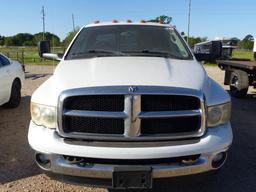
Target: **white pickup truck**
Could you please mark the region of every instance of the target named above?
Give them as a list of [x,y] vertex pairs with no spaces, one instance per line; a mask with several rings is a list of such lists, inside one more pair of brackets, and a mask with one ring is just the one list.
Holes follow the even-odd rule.
[[0,53],[0,106],[3,105],[4,107],[13,108],[18,107],[19,104],[21,99],[21,89],[24,79],[24,72],[22,66],[19,62],[11,60],[4,55]]
[[[117,189],[138,188],[151,188],[155,179],[166,178],[200,173],[219,169],[224,163],[233,137],[230,123],[231,103],[229,94],[219,85],[209,77],[200,63],[196,59],[201,60],[208,57],[203,54],[193,54],[188,46],[174,27],[165,24],[141,22],[116,22],[109,23],[96,23],[87,25],[81,29],[72,42],[63,56],[51,53],[49,42],[45,41],[39,43],[39,54],[44,58],[61,60],[54,74],[33,93],[31,101],[31,119],[28,136],[30,146],[36,151],[35,158],[38,165],[44,170],[52,175],[61,175],[61,179],[83,183],[91,183]],[[218,55],[217,51],[212,47],[210,55]]]

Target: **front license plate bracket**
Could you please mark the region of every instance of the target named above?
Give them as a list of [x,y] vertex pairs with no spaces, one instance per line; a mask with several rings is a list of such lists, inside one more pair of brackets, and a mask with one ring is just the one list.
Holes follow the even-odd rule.
[[113,188],[122,189],[129,189],[127,188],[134,189],[148,189],[152,188],[152,169],[151,167],[137,166],[136,167],[132,166],[121,166],[119,167],[114,167],[112,183]]

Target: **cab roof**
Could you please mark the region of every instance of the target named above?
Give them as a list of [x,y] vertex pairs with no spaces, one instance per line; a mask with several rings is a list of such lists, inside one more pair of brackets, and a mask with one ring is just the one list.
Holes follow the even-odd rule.
[[84,28],[90,27],[103,26],[107,26],[124,25],[135,25],[147,26],[151,26],[168,27],[172,27],[172,28],[176,27],[169,24],[165,24],[153,22],[137,22],[119,21],[121,22],[114,20],[116,21],[110,22],[103,22],[97,21],[94,23],[88,24],[83,27]]

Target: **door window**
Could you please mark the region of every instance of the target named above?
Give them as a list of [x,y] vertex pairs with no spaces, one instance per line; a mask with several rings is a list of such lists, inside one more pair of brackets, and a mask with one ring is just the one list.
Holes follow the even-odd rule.
[[0,67],[2,67],[10,64],[10,62],[7,58],[2,55],[0,55]]

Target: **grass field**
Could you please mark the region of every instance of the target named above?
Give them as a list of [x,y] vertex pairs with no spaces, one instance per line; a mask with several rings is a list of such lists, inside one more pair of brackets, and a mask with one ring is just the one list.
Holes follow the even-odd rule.
[[238,59],[236,58],[241,59],[247,59],[254,60],[253,53],[252,51],[244,50],[234,50],[233,53],[232,58],[234,58]]
[[[36,47],[12,47],[8,48],[4,47],[0,47],[0,51],[9,57],[14,60],[18,60],[26,65],[32,64],[43,65],[55,65],[59,63],[55,61],[44,60],[46,59],[41,59],[38,54],[38,51]],[[232,58],[241,59],[248,59],[253,60],[253,53],[252,51],[244,50],[235,50],[234,49]],[[56,53],[62,53],[64,52],[64,48],[59,47],[57,48],[53,48],[53,52]],[[215,63],[206,63],[206,65],[211,65],[213,66],[217,64]]]
[[[55,65],[59,62],[42,59],[41,59],[38,54],[38,50],[37,47],[0,47],[0,52],[6,55],[10,58],[14,60],[17,60],[26,65],[32,64],[45,65],[51,65],[53,64]],[[65,48],[53,48],[53,52],[58,53],[63,53],[64,49]]]

